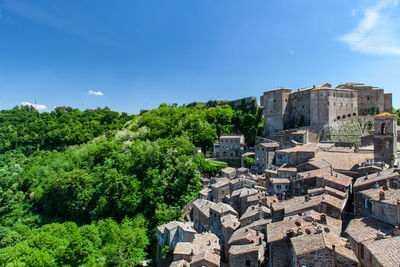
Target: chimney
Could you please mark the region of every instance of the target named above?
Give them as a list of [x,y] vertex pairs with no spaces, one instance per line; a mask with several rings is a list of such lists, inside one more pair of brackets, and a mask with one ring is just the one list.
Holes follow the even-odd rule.
[[380,201],[385,200],[385,193],[382,191],[380,191],[379,195],[379,199]]
[[376,182],[375,181],[374,188],[379,188],[379,184],[380,183]]
[[394,236],[400,236],[400,226],[398,225],[397,225],[394,230],[393,235]]
[[385,234],[380,232],[378,233],[377,234],[377,238],[375,239],[380,240],[385,238]]
[[294,235],[293,230],[287,230],[286,236],[288,237],[286,238],[290,238],[289,239],[293,237]]
[[385,184],[387,188],[390,188],[390,181],[388,178],[386,181],[385,179]]
[[332,245],[332,249],[333,259],[333,266],[337,266],[336,251],[336,246],[334,245]]
[[310,199],[309,195],[307,193],[305,196],[305,200],[307,203]]
[[297,230],[297,236],[298,236],[302,235],[302,230],[303,229],[299,228]]
[[327,223],[326,214],[321,214],[320,217],[320,223],[326,225]]

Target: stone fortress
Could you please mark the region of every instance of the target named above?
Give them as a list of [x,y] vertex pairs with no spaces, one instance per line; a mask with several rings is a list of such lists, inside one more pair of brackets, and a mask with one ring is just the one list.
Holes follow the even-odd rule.
[[260,103],[264,110],[264,134],[269,134],[277,131],[304,126],[307,126],[314,130],[318,130],[326,126],[334,126],[345,120],[364,115],[374,115],[379,113],[392,111],[392,97],[391,93],[384,93],[383,89],[358,83],[345,83],[334,88],[328,83],[292,91],[291,89],[280,88],[268,91],[261,96]]
[[[324,267],[328,266],[343,267],[400,267],[400,146],[397,122],[398,116],[392,113],[392,96],[381,89],[357,83],[345,83],[333,89],[329,83],[295,91],[281,88],[265,92],[261,99],[265,121],[264,128],[266,136],[256,138],[255,148],[247,148],[242,134],[221,135],[213,146],[213,156],[220,159],[237,158],[254,155],[254,165],[240,168],[225,167],[216,177],[204,172],[202,180],[204,188],[199,193],[198,198],[188,203],[182,211],[182,221],[172,221],[157,228],[157,255],[156,266],[165,267],[241,267],[245,266],[254,267],[301,267],[305,266]],[[340,141],[321,141],[320,135],[324,128],[360,120],[367,117],[373,122],[364,136],[358,136],[360,147],[356,143]]]

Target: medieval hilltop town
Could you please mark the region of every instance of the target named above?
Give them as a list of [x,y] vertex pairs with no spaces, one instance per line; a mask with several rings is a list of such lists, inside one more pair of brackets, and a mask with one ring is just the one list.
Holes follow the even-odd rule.
[[[172,221],[157,228],[157,266],[185,267],[213,266],[269,266],[273,267],[294,266],[306,267],[329,266],[400,266],[400,170],[398,166],[398,137],[397,116],[392,113],[392,95],[379,88],[358,83],[348,83],[333,87],[329,83],[293,91],[289,89],[280,88],[264,92],[260,99],[264,118],[263,136],[256,136],[255,148],[246,148],[244,136],[239,134],[223,135],[215,142],[212,153],[214,158],[221,160],[231,159],[242,160],[241,168],[225,167],[218,177],[206,177],[202,179],[204,187],[198,198],[187,205],[182,212],[182,221]],[[361,130],[356,135],[351,131],[339,131],[349,125],[358,125]],[[243,157],[254,157],[254,165],[244,167]],[[255,98],[245,98],[246,104],[257,105]]]

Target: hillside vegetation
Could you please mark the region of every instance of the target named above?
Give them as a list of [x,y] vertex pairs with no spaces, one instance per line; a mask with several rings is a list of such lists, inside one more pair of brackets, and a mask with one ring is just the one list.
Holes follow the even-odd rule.
[[211,148],[214,141],[221,134],[240,132],[244,134],[249,145],[254,145],[254,140],[261,116],[257,110],[233,110],[230,106],[206,107],[171,107],[163,103],[159,108],[136,115],[121,114],[105,109],[81,111],[67,107],[60,107],[49,113],[40,113],[28,106],[0,111],[0,266],[58,266],[62,265],[79,266],[135,266],[145,259],[151,258],[155,243],[155,230],[158,225],[179,218],[182,207],[197,196],[202,187],[201,178],[203,173],[216,174],[222,167],[206,161],[203,154],[192,156],[192,147],[201,146],[204,151]]

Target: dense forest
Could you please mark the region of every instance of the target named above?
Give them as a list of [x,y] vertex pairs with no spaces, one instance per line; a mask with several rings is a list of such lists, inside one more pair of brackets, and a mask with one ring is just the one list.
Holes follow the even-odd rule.
[[40,113],[30,106],[23,106],[0,111],[0,266],[58,266],[62,265],[79,266],[136,266],[143,260],[153,258],[157,225],[179,218],[182,207],[195,198],[202,187],[201,180],[203,173],[215,174],[222,168],[205,159],[205,154],[192,155],[193,146],[202,147],[203,151],[210,150],[214,141],[222,134],[241,133],[245,135],[248,146],[252,146],[261,121],[261,112],[257,108],[247,109],[243,107],[217,106],[191,107],[161,104],[159,108],[136,115],[114,112],[107,108],[82,111],[68,107],[58,107],[53,111]]

